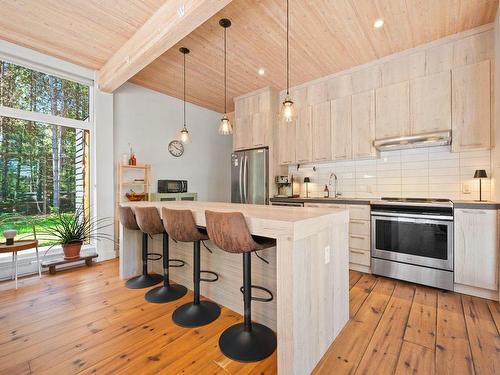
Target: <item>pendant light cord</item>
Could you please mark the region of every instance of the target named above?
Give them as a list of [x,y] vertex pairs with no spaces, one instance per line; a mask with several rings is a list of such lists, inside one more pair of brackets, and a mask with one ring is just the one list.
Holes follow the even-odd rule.
[[224,28],[224,113],[227,114],[227,61],[226,63],[227,57],[227,35],[226,37],[227,28]]
[[286,0],[286,8],[287,6],[286,13],[286,55],[287,65],[286,70],[287,68],[287,74],[286,78],[287,82],[287,95],[289,95],[289,45],[289,0]]
[[186,55],[184,52],[183,73],[183,107],[184,125],[184,129],[186,126]]

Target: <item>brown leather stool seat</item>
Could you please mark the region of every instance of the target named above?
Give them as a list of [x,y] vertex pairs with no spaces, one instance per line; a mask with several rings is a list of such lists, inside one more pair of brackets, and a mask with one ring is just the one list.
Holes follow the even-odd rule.
[[[163,281],[163,285],[159,287],[150,290],[146,293],[145,298],[148,302],[157,303],[164,303],[176,300],[184,296],[187,292],[187,288],[181,285],[175,284],[171,284],[169,278],[169,267],[180,267],[184,265],[183,260],[173,259],[169,259],[169,238],[166,232],[161,218],[156,207],[138,207],[136,210],[136,216],[137,224],[140,229],[146,236],[146,254],[147,252],[147,236],[162,235],[162,254],[150,253],[148,255],[154,254],[159,259],[163,258],[163,276],[156,275],[156,277]],[[177,262],[176,264],[170,265],[171,262]]]
[[[144,232],[142,234],[142,274],[127,280],[125,285],[127,288],[136,289],[147,288],[161,282],[161,276],[156,274],[148,274],[148,260],[155,260],[160,259],[159,254],[148,254],[148,234]],[[141,230],[138,224],[137,219],[131,207],[119,207],[120,222],[124,228],[131,230]]]
[[[172,318],[175,323],[184,327],[196,327],[205,325],[217,319],[220,314],[220,308],[217,304],[206,300],[200,301],[200,281],[213,282],[218,281],[218,275],[210,271],[204,271],[200,269],[200,242],[208,239],[207,233],[197,227],[191,210],[176,210],[165,208],[162,209],[162,215],[165,228],[170,237],[179,242],[193,242],[193,289],[194,297],[193,302],[182,305],[174,311]],[[207,273],[215,276],[213,279],[201,278],[201,273]]]
[[[232,326],[226,329],[219,338],[219,346],[224,355],[235,360],[245,362],[252,362],[259,361],[269,356],[275,351],[277,344],[276,335],[270,328],[258,323],[251,323],[251,301],[270,302],[273,298],[272,293],[265,288],[251,284],[251,252],[257,251],[276,246],[276,241],[272,239],[252,236],[242,213],[236,212],[225,213],[206,210],[205,214],[206,218],[206,226],[209,237],[218,247],[227,252],[243,254],[243,287],[239,288],[243,292],[244,306],[244,322]],[[262,298],[252,297],[252,288],[263,290],[270,294],[270,298]]]

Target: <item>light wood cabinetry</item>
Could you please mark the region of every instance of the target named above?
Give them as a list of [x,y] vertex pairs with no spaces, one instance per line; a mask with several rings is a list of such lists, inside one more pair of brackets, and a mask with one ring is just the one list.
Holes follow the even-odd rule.
[[352,159],[364,159],[377,157],[377,151],[373,145],[373,142],[375,138],[375,94],[373,89],[365,92],[353,95],[351,104],[352,112],[351,121],[352,127],[351,132],[352,154]]
[[489,149],[491,146],[490,136],[491,112],[490,65],[490,61],[488,60],[476,64],[459,67],[452,70],[452,150],[456,152],[470,150]]
[[233,149],[238,150],[261,147],[271,146],[273,139],[271,125],[275,118],[276,96],[276,91],[269,89],[260,90],[254,94],[235,99],[235,120],[233,124]]
[[398,137],[408,135],[410,131],[409,124],[409,81],[394,84],[376,89],[376,138],[380,139]]
[[312,161],[312,112],[311,107],[306,105],[302,107],[297,108],[296,119],[296,138],[295,147],[296,163],[306,163]]
[[351,127],[351,116],[352,112],[351,107],[351,96],[341,98],[331,101],[331,132],[332,156],[333,160],[346,160],[351,158],[352,154]]
[[455,222],[454,249],[454,271],[455,283],[461,284],[466,286],[492,290],[498,290],[498,264],[497,221],[497,210],[466,209],[454,209]]
[[296,159],[295,151],[296,139],[296,125],[295,120],[289,123],[284,120],[285,119],[280,119],[279,122],[278,140],[279,158],[279,164],[286,165],[295,163]]
[[349,256],[350,268],[356,270],[363,272],[370,272],[370,263],[371,259],[370,244],[371,235],[370,232],[370,205],[362,205],[355,204],[351,205],[331,203],[305,203],[304,206],[309,207],[332,208],[332,209],[347,208],[349,211],[350,218],[349,225]]
[[313,161],[322,161],[331,160],[331,137],[330,114],[330,102],[326,101],[325,102],[319,103],[312,106],[312,130],[313,152]]
[[440,73],[414,79],[410,83],[411,122],[411,134],[420,134],[438,131],[445,131],[451,129],[451,76],[450,71]]
[[263,147],[269,145],[268,137],[270,134],[270,128],[269,126],[271,118],[269,113],[263,112],[252,114],[251,119],[251,131],[252,147]]

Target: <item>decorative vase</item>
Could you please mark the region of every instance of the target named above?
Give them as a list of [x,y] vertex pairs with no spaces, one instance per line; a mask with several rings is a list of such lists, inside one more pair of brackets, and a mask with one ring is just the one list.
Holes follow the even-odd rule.
[[63,244],[62,246],[64,254],[64,259],[75,259],[80,257],[80,253],[82,245],[82,242],[75,242],[71,243]]
[[6,241],[6,245],[13,245],[14,243],[14,239],[17,233],[18,232],[14,229],[8,229],[3,232],[3,236],[5,237]]

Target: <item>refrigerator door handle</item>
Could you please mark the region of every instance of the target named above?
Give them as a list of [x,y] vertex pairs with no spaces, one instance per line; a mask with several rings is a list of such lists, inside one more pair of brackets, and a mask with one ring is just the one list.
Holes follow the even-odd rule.
[[244,198],[243,203],[248,203],[247,193],[247,189],[248,171],[248,159],[247,155],[244,156],[243,171],[243,196]]
[[239,182],[239,190],[240,202],[243,203],[244,203],[243,199],[243,195],[242,180],[243,179],[242,172],[244,156],[242,156],[240,160],[239,167],[239,174],[238,178]]

